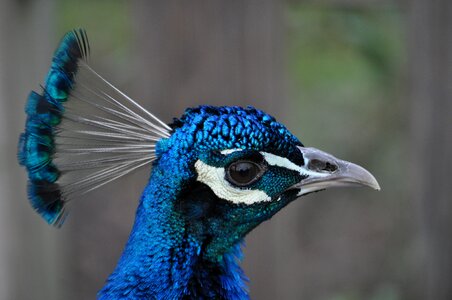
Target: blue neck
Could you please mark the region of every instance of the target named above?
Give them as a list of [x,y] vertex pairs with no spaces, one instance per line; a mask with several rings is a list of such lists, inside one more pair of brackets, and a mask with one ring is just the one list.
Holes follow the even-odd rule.
[[100,299],[242,299],[248,299],[245,283],[245,277],[237,262],[241,257],[240,243],[232,247],[215,261],[206,259],[204,255],[205,241],[201,241],[189,232],[187,225],[183,217],[176,212],[173,207],[175,194],[170,193],[156,195],[152,192],[162,190],[158,180],[152,181],[144,192],[137,211],[135,223],[123,254],[115,270],[110,276],[106,284],[98,295]]

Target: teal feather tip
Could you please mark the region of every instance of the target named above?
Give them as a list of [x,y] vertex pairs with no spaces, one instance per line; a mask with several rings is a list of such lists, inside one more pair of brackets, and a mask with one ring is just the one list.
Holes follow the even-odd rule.
[[53,162],[55,150],[54,137],[57,125],[61,122],[64,111],[63,103],[66,102],[74,84],[74,80],[80,59],[85,59],[89,51],[87,36],[84,30],[79,29],[67,33],[63,38],[54,54],[50,68],[41,94],[34,91],[30,93],[25,109],[27,116],[25,130],[19,138],[18,157],[18,162],[27,169],[29,181],[28,186],[28,197],[34,209],[50,224],[60,226],[65,218],[65,199],[60,193],[57,181],[60,176],[60,172]]

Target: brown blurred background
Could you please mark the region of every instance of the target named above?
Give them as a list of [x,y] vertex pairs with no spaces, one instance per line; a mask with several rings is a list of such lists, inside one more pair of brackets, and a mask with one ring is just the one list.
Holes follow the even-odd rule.
[[64,227],[58,230],[47,225],[30,207],[26,198],[26,173],[17,164],[15,155],[18,136],[24,125],[23,106],[30,90],[39,88],[48,69],[53,51],[62,35],[74,27],[86,27],[91,41],[91,64],[104,76],[165,121],[181,114],[184,108],[200,104],[233,105],[253,105],[274,115],[307,145],[316,147],[365,166],[375,174],[383,189],[379,193],[366,189],[338,189],[310,195],[298,200],[248,235],[244,267],[250,279],[251,294],[254,299],[369,300],[452,300],[452,47],[452,2],[448,0],[337,0],[299,1],[255,0],[245,1],[195,0],[137,1],[1,0],[0,8],[0,299],[93,299],[117,261],[132,224],[137,203],[150,171],[143,170],[126,179],[93,192],[74,204]]

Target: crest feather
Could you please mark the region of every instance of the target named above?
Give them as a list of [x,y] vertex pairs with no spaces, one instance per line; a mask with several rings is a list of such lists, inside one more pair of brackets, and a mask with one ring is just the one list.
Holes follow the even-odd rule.
[[28,196],[33,207],[48,223],[59,226],[63,223],[67,211],[66,207],[67,203],[78,196],[108,183],[152,162],[155,158],[155,143],[161,139],[170,137],[172,129],[102,77],[87,64],[90,48],[86,33],[82,28],[66,33],[54,54],[49,72],[40,93],[34,91],[30,93],[26,107],[27,119],[24,132],[19,138],[18,157],[19,163],[26,167],[29,179]]

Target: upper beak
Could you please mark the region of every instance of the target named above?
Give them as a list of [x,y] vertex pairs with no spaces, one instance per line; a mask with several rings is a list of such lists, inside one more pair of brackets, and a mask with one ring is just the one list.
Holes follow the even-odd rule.
[[367,186],[376,190],[380,190],[380,186],[374,176],[369,171],[358,165],[347,161],[341,160],[323,151],[313,148],[298,147],[303,155],[304,159],[303,173],[306,173],[307,177],[293,187],[300,190],[298,194],[299,196],[307,193],[334,187],[359,186]]

